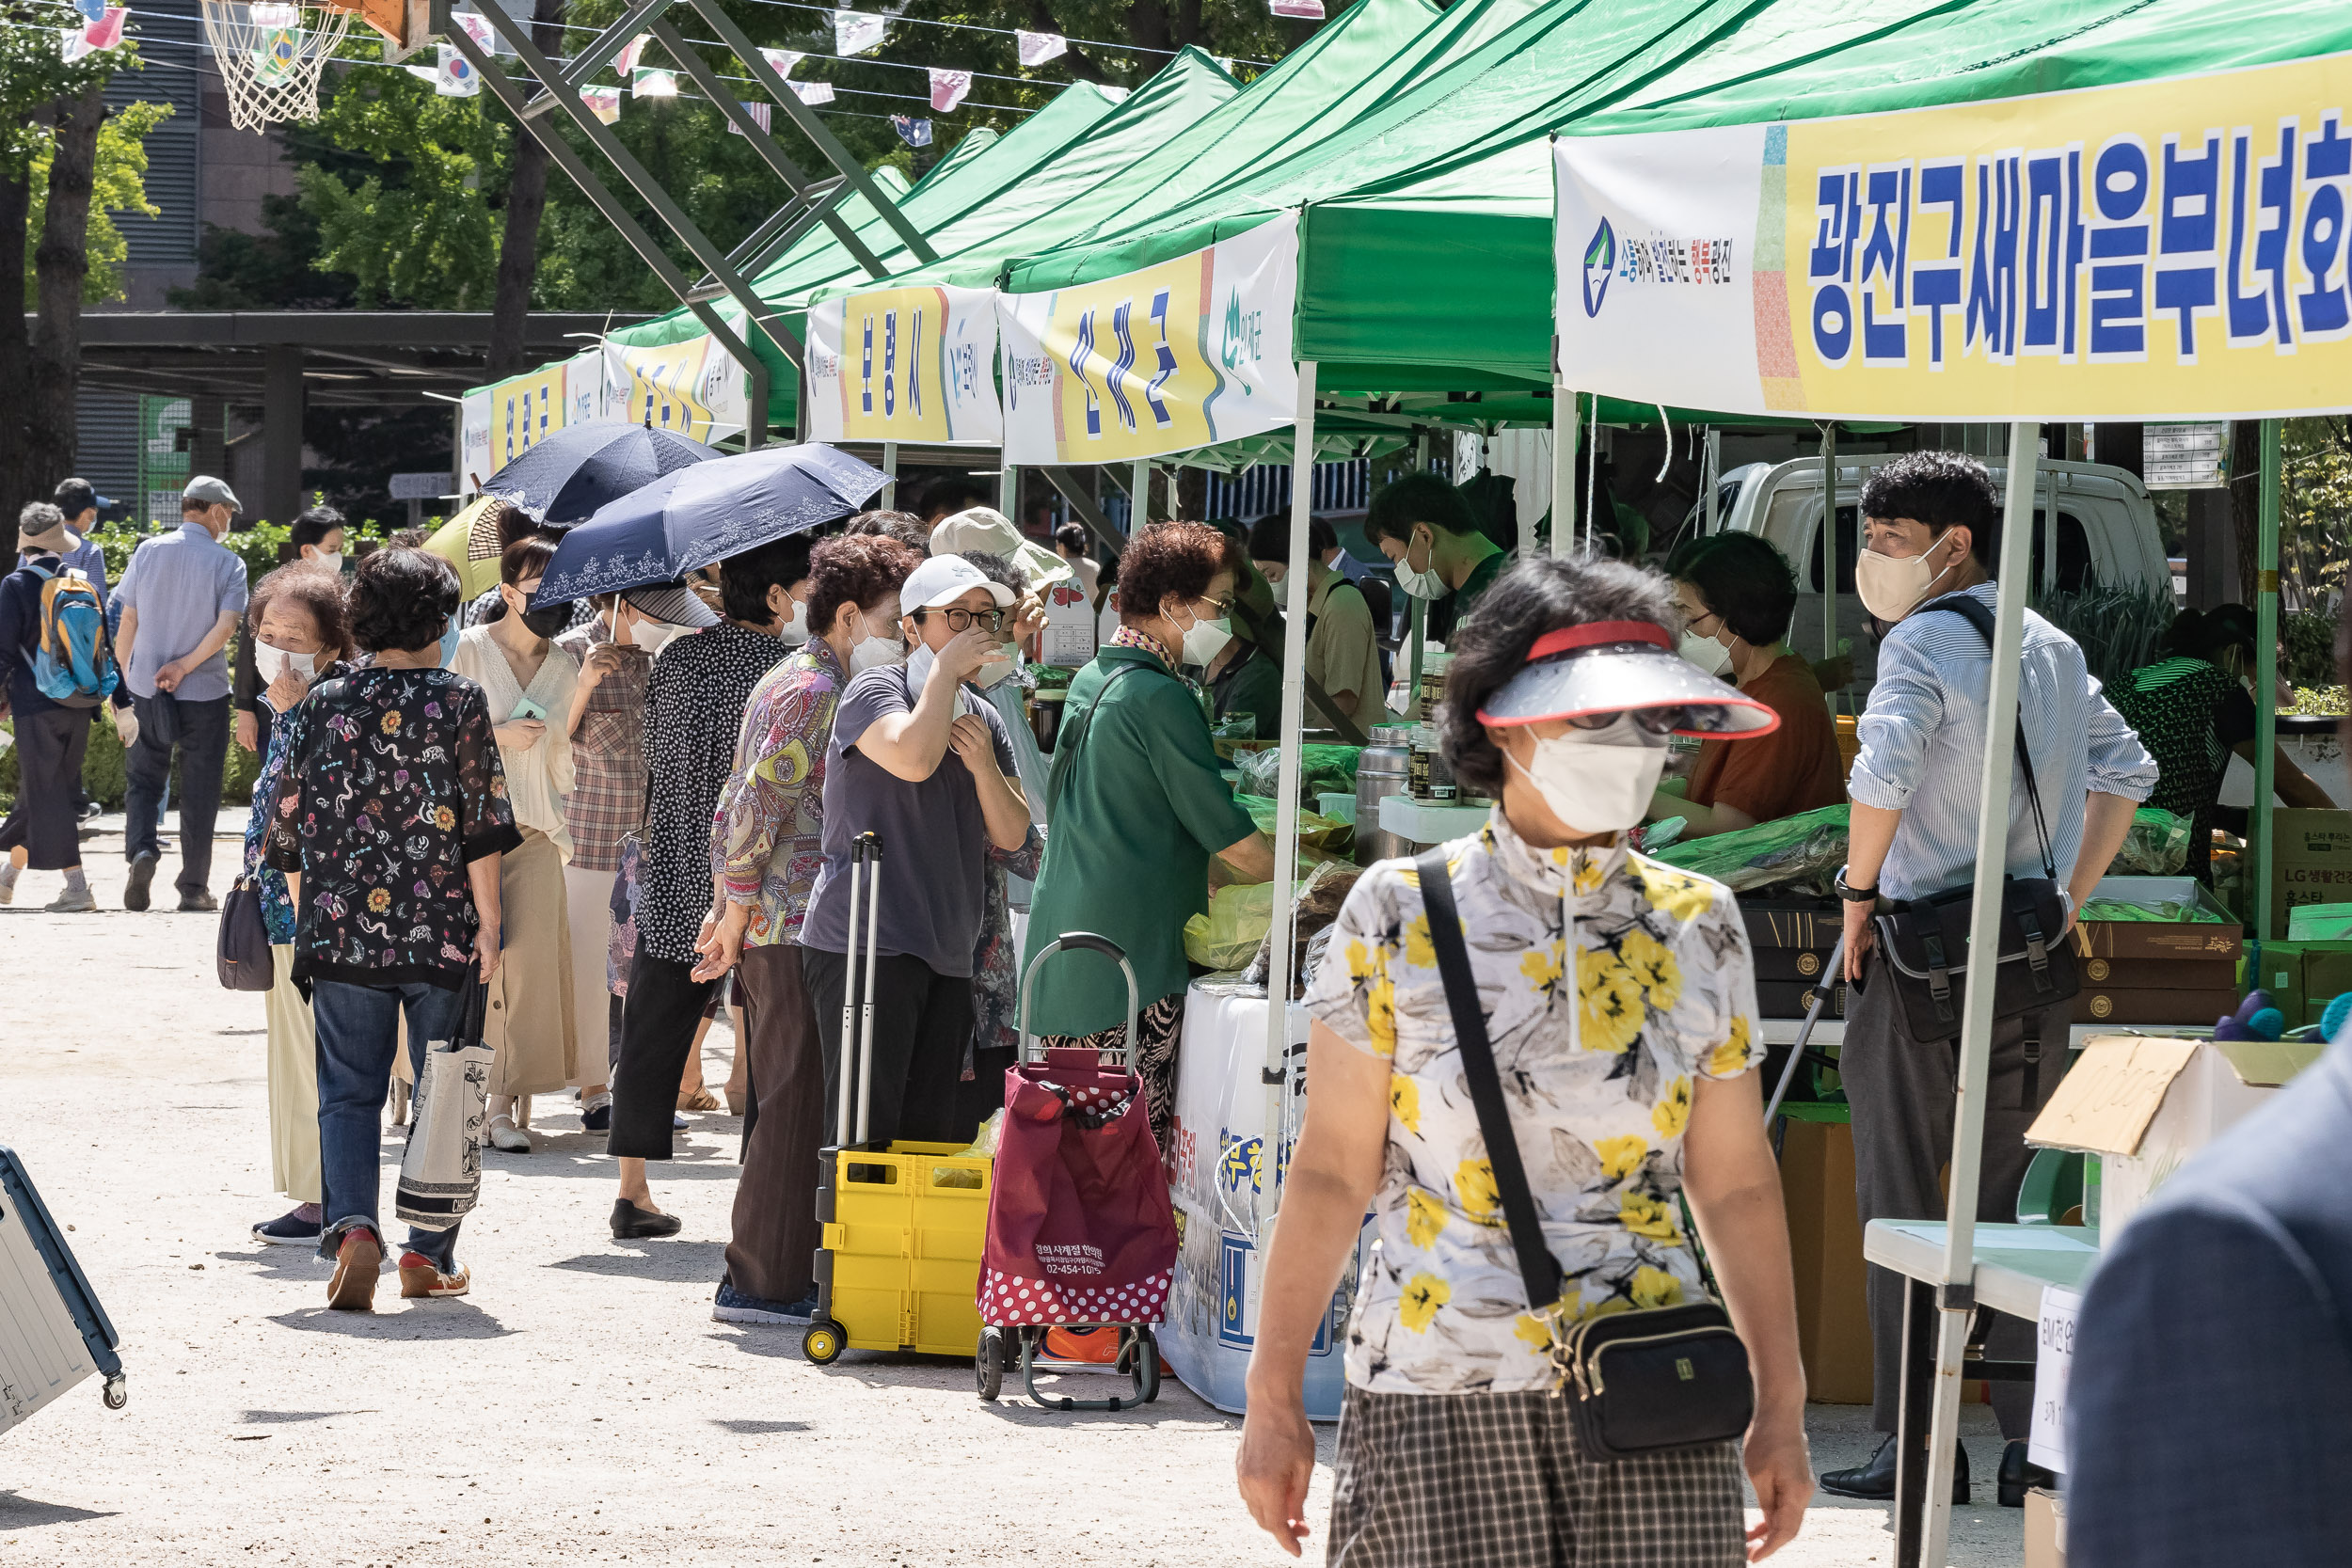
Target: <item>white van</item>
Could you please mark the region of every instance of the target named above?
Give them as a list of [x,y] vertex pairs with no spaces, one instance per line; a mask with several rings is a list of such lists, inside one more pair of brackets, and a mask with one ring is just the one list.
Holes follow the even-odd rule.
[[[1796,567],[1800,594],[1789,636],[1790,645],[1811,661],[1834,655],[1840,641],[1850,641],[1856,677],[1849,692],[1867,692],[1874,669],[1874,646],[1864,634],[1865,612],[1852,588],[1860,491],[1872,471],[1902,454],[1882,453],[1838,459],[1836,496],[1836,626],[1824,641],[1820,459],[1802,458],[1775,465],[1753,464],[1725,473],[1718,485],[1715,531],[1757,533],[1778,546]],[[2032,573],[2040,593],[2077,590],[2090,583],[2171,594],[2173,582],[2154,508],[2141,482],[2123,468],[2059,460],[2040,467],[2031,547]],[[2006,464],[1988,463],[1996,494],[2006,483]],[[2057,514],[2057,548],[2049,550],[2047,516]]]

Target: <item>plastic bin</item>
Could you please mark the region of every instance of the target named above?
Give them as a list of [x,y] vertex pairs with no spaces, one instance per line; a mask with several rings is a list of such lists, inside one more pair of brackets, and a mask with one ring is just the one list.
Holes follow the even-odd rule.
[[962,1154],[961,1145],[898,1141],[880,1149],[853,1147],[822,1150],[817,1212],[823,1229],[815,1263],[819,1309],[804,1338],[804,1352],[813,1363],[828,1364],[845,1349],[919,1352],[969,1358],[981,1329],[976,1292],[985,1237],[993,1159]]

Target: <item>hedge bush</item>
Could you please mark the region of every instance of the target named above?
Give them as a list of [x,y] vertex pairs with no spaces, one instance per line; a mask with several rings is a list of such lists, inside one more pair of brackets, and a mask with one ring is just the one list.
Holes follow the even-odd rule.
[[[121,810],[128,794],[124,750],[112,722],[101,722],[93,726],[82,773],[84,789],[109,811]],[[249,798],[259,771],[260,757],[235,745],[232,739],[223,765],[223,802],[231,806],[242,806]],[[0,752],[0,800],[12,808],[19,779],[19,759],[12,740],[13,721],[0,723],[0,729],[11,733],[11,744]],[[172,787],[175,800],[181,789],[181,766],[175,761]]]

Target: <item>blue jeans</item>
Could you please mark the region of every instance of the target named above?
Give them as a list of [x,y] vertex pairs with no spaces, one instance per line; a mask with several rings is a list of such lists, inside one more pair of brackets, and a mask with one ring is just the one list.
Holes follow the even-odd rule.
[[[334,1258],[344,1233],[363,1227],[384,1240],[378,1214],[381,1153],[381,1114],[390,1085],[400,1013],[405,1012],[411,1066],[421,1082],[427,1041],[448,1038],[460,1008],[461,993],[420,982],[379,988],[322,979],[313,988],[322,1172],[322,1257]],[[445,1230],[409,1229],[406,1249],[423,1255],[446,1272],[453,1267],[457,1226]]]

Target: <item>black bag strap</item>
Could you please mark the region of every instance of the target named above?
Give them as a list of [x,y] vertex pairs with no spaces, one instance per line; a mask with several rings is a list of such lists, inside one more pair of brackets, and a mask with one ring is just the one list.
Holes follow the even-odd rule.
[[1090,728],[1092,718],[1110,689],[1124,677],[1148,667],[1138,661],[1122,664],[1109,674],[1073,727],[1065,721],[1064,728],[1057,737],[1054,758],[1049,769],[1046,791],[1048,817],[1055,810],[1068,772]]
[[1415,863],[1434,948],[1443,984],[1467,1081],[1531,1307],[1541,1312],[1560,1300],[1563,1273],[1544,1238],[1502,1089],[1451,884],[1443,846],[1420,855]]
[[[2013,732],[2014,747],[2037,835],[2038,845],[2045,875],[2053,881],[2058,880],[2051,840],[2024,730],[2022,703]],[[1984,638],[1990,650],[1995,645],[1994,611],[1969,593],[1963,592],[1946,595],[1920,608],[1926,610],[1942,610],[1954,613],[1968,621]]]

